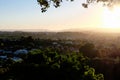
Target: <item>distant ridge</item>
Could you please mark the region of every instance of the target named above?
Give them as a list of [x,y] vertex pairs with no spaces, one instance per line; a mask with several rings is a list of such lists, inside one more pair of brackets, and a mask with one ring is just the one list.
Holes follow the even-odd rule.
[[91,29],[87,28],[89,29],[77,28],[71,28],[69,29],[58,30],[54,30],[50,29],[52,30],[46,29],[1,29],[0,31],[5,32],[87,32],[87,33],[92,32],[96,32],[99,33],[97,32],[102,33],[120,33],[120,30],[119,29],[115,30],[117,29],[111,29],[101,28]]
[[0,31],[5,32],[51,32],[51,30],[45,29],[23,29],[25,30],[21,29],[16,30],[18,29],[1,29]]

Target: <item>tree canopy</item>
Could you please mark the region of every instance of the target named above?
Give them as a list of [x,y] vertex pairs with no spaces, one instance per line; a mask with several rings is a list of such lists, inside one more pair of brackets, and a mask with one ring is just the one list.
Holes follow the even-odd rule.
[[[51,5],[51,4],[56,8],[60,6],[60,4],[64,1],[62,0],[37,0],[37,1],[41,7],[41,11],[43,12],[47,11],[47,10]],[[84,8],[88,8],[88,5],[91,3],[95,3],[102,2],[103,4],[103,5],[111,7],[112,6],[115,4],[118,4],[120,1],[120,0],[85,0],[86,3],[82,3],[82,5]],[[68,1],[75,1],[73,0],[65,0]]]
[[8,59],[5,64],[1,69],[0,67],[0,80],[104,80],[104,75],[97,72],[96,74],[95,69],[90,66],[89,65],[90,59],[88,57],[84,57],[81,53],[70,53],[62,54],[51,48],[47,48],[43,50],[42,49],[38,49],[32,50],[25,56],[27,57],[22,60],[24,61],[18,62],[13,62],[13,60],[11,60],[11,58]]

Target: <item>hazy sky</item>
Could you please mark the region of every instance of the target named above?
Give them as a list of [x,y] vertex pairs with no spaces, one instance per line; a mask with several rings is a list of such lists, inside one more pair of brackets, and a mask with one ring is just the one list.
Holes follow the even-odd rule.
[[86,9],[82,7],[81,3],[85,1],[83,0],[76,0],[73,2],[68,2],[64,1],[61,5],[61,7],[56,9],[56,8],[53,7],[49,8],[47,12],[43,13],[41,13],[40,7],[37,2],[37,0],[0,0],[0,30],[18,30],[33,29],[42,30],[40,29],[56,30],[73,29],[73,28],[78,29],[78,28],[83,29],[88,29],[86,30],[93,29],[97,29],[101,27],[102,20],[103,8],[101,5],[95,4],[94,5],[92,4]]

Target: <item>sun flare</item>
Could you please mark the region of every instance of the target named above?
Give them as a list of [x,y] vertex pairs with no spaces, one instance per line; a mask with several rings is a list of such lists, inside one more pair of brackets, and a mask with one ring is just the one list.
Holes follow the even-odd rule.
[[111,9],[107,8],[107,6],[104,10],[103,15],[103,21],[102,19],[103,23],[102,25],[104,28],[115,29],[120,29],[120,6],[115,6]]

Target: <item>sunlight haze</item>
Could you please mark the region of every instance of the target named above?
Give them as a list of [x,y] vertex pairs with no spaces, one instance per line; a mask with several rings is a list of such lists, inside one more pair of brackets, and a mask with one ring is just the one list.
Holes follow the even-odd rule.
[[81,4],[85,1],[83,0],[77,0],[73,2],[70,2],[64,1],[58,9],[57,7],[57,9],[53,7],[49,8],[47,12],[43,13],[41,13],[40,7],[37,2],[37,0],[0,0],[0,31],[3,30],[23,30],[35,30],[39,31],[43,30],[60,31],[70,29],[90,30],[100,31],[106,31],[119,32],[120,30],[120,24],[119,22],[120,18],[119,13],[120,15],[120,8],[118,7],[113,10],[113,12],[106,9],[100,4],[93,3],[87,8],[83,8]]

